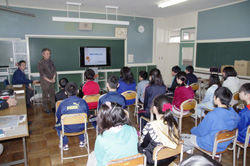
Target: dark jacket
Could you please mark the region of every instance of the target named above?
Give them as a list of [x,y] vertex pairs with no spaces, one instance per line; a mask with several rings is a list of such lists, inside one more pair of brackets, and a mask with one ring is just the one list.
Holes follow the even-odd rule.
[[24,72],[18,68],[14,73],[12,79],[12,83],[13,85],[18,84],[25,84],[26,87],[28,87],[30,83],[34,82],[33,81],[28,79],[27,78]]
[[187,76],[187,85],[192,85],[190,84],[198,82],[198,80],[196,76],[192,73],[188,73]]
[[0,110],[2,110],[8,108],[9,106],[6,100],[0,99]]

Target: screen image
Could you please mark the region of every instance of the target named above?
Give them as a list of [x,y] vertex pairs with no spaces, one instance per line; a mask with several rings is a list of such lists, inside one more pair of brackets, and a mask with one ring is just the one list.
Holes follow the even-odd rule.
[[108,47],[81,47],[80,50],[80,66],[82,67],[99,66],[110,66],[110,48]]

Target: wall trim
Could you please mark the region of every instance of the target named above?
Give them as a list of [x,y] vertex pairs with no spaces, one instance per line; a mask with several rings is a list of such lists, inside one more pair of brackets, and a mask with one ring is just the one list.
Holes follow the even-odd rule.
[[207,43],[222,42],[235,42],[240,41],[238,42],[243,41],[250,41],[250,37],[246,37],[248,38],[234,38],[222,39],[218,39],[204,40],[197,40],[197,43]]

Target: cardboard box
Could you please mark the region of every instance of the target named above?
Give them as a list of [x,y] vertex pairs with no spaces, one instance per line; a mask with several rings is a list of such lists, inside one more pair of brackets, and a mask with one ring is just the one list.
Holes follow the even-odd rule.
[[235,60],[234,65],[234,67],[238,75],[246,76],[250,76],[250,61],[242,60]]

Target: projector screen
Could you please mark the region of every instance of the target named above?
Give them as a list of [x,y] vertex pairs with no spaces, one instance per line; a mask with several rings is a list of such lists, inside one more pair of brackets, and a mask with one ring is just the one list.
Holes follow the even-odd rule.
[[110,66],[110,47],[80,47],[80,67],[91,67],[106,66]]

